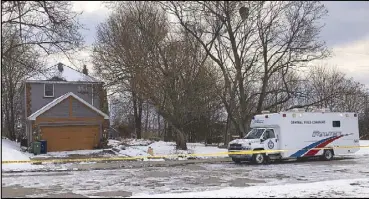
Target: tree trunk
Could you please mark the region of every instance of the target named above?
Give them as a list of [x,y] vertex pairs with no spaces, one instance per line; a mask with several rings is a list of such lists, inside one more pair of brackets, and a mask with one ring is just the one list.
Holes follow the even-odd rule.
[[1,131],[4,136],[5,134],[5,117],[6,119],[5,109],[6,105],[5,107],[6,102],[5,97],[5,91],[4,86],[1,86],[1,103],[2,101],[1,106]]
[[187,146],[185,137],[183,132],[177,128],[175,126],[174,128],[176,132],[176,149],[179,150],[187,150]]
[[229,138],[228,134],[230,127],[230,123],[231,123],[230,119],[230,115],[228,113],[226,127],[224,137],[224,145],[227,146],[229,142]]
[[166,125],[165,132],[164,141],[171,141],[173,140],[172,135],[173,130],[172,125],[170,125],[166,120],[165,122],[165,127]]
[[9,78],[9,91],[8,95],[9,99],[9,113],[10,115],[8,123],[8,130],[10,135],[10,139],[12,140],[16,140],[15,129],[15,113],[14,100],[15,90],[13,87],[13,82],[12,84],[13,79],[11,78]]
[[158,113],[157,115],[158,129],[158,134],[160,138],[162,137],[161,130],[160,120],[160,116]]
[[138,140],[142,138],[141,132],[141,128],[142,110],[142,104],[138,98],[137,97],[135,92],[132,92],[132,96],[133,98],[132,100],[133,104],[134,114],[135,132]]
[[12,93],[11,95],[10,94],[11,98],[10,100],[9,98],[10,106],[10,120],[8,122],[9,125],[8,126],[10,135],[10,139],[12,140],[16,140],[15,127],[15,118],[14,101]]
[[140,138],[142,138],[142,111],[143,113],[142,108],[143,103],[142,103],[141,99],[138,99],[138,114],[137,121],[136,125],[137,123],[136,127],[140,135]]
[[146,104],[146,111],[145,126],[145,132],[149,131],[148,130],[148,126],[149,120],[148,121],[149,115],[149,107],[147,102]]

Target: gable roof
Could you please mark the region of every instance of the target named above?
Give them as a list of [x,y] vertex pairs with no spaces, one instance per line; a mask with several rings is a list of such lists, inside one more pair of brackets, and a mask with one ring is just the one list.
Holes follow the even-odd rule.
[[43,107],[38,110],[28,117],[29,120],[34,120],[39,116],[45,112],[58,104],[65,99],[66,99],[70,96],[71,96],[87,106],[104,117],[104,119],[109,119],[109,116],[96,108],[90,104],[73,93],[71,92],[69,92],[55,99]]
[[[62,63],[58,63],[58,64],[52,66],[48,68],[43,72],[32,76],[25,81],[31,82],[38,81],[46,81],[51,80],[71,82],[102,82],[95,78],[78,71]],[[59,67],[63,67],[61,71],[59,71]]]

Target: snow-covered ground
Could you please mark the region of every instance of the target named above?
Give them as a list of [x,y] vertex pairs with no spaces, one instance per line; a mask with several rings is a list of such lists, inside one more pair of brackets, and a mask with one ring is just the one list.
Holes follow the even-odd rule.
[[[152,155],[147,153],[150,146],[153,150],[155,156],[165,156],[165,158],[155,159],[142,159],[145,161],[165,161],[165,159],[178,159],[179,160],[187,159],[190,156],[184,154],[192,154],[196,155],[196,158],[204,158],[227,157],[227,155],[218,155],[214,156],[214,154],[227,151],[227,149],[222,149],[215,146],[206,146],[201,143],[187,143],[188,151],[176,150],[174,142],[165,142],[161,141],[155,142],[147,140],[138,140],[132,139],[119,141],[115,140],[109,140],[109,145],[115,149],[115,154],[108,154],[103,152],[103,150],[84,150],[74,151],[52,152],[35,156],[34,155],[20,150],[20,144],[6,139],[2,139],[2,160],[30,160],[30,158],[65,158],[73,155],[90,156],[98,155],[112,157],[130,157],[139,156],[143,157]],[[17,170],[36,170],[45,168],[49,170],[54,168],[57,169],[64,169],[61,165],[56,166],[52,164],[34,165],[27,163],[16,163],[12,164],[2,164],[2,171]],[[353,156],[365,156],[369,155],[369,147],[363,147]],[[360,140],[360,146],[369,146],[369,140]],[[182,154],[187,157],[177,157],[178,154]],[[201,155],[206,154],[208,155]]]
[[352,155],[360,155],[358,156],[363,155],[368,156],[369,154],[369,140],[360,140],[360,145],[362,148],[354,154]]
[[[25,152],[22,152],[20,147],[20,143],[18,143],[11,141],[7,139],[2,139],[2,145],[1,149],[2,157],[2,161],[27,161],[34,155],[29,153]],[[2,170],[29,170],[42,168],[42,166],[38,165],[32,165],[28,163],[20,163],[18,164],[2,164]]]
[[339,180],[324,181],[311,183],[291,184],[268,186],[255,186],[243,188],[237,188],[233,187],[217,190],[197,192],[174,193],[150,195],[146,194],[138,194],[133,196],[132,198],[252,198],[275,197],[282,197],[286,198],[297,197],[365,197],[369,196],[369,178],[360,178],[362,179]]
[[227,196],[238,197],[346,197],[363,197],[368,195],[369,175],[369,159],[365,156],[361,155],[347,159],[327,161],[289,162],[266,165],[235,164],[231,162],[211,164],[191,164],[179,166],[131,168],[108,170],[74,171],[59,172],[7,173],[2,173],[2,182],[3,194],[24,193],[23,197],[44,197],[57,195],[63,198],[75,193],[80,197],[122,197],[126,196],[143,197],[219,197]]
[[[172,167],[155,167],[131,168],[108,170],[76,171],[57,172],[9,173],[2,173],[2,181],[3,195],[17,193],[19,197],[41,197],[54,196],[65,197],[69,196],[80,197],[126,197],[124,196],[157,198],[200,197],[328,197],[365,197],[369,195],[369,147],[364,147],[353,157],[341,160],[325,161],[291,162],[279,163],[268,165],[257,165],[226,163],[185,165]],[[361,146],[369,146],[369,141],[361,141]],[[18,149],[13,145],[5,142],[8,148]]]
[[[165,156],[169,159],[177,159],[176,155],[181,154],[185,155],[186,154],[191,154],[196,155],[197,158],[205,158],[212,157],[213,154],[221,152],[227,152],[227,149],[223,149],[213,146],[205,146],[205,144],[199,143],[187,143],[188,151],[180,150],[176,150],[175,142],[166,142],[162,141],[154,142],[150,144],[147,142],[145,143],[149,145],[144,146],[143,141],[138,140],[136,145],[133,140],[129,141],[130,145],[125,148],[125,150],[120,150],[118,153],[119,156],[126,156],[130,157],[135,156],[151,156],[147,153],[150,146],[153,150],[154,156]],[[215,157],[227,157],[227,155],[218,155]],[[201,155],[206,154],[208,155]]]
[[[105,153],[103,149],[93,150],[80,150],[72,151],[50,152],[46,154],[41,154],[34,156],[33,154],[25,152],[21,152],[19,143],[6,139],[2,139],[2,148],[1,148],[3,160],[11,161],[24,160],[29,160],[33,158],[39,159],[50,158],[64,158],[77,155],[81,157],[92,157],[96,156],[111,157],[133,157],[137,156],[144,157],[148,157],[152,156],[148,152],[148,148],[152,147],[155,156],[166,156],[165,159],[176,159],[180,160],[187,159],[187,157],[177,157],[176,154],[212,154],[220,152],[225,152],[228,150],[212,146],[206,146],[200,143],[187,143],[188,151],[176,150],[174,142],[166,142],[160,141],[156,142],[148,140],[138,139],[140,140],[130,139],[120,141],[114,140],[109,140],[109,147],[116,149],[115,154]],[[52,164],[34,165],[27,163],[13,163],[9,164],[2,164],[2,171],[19,170],[32,170],[58,168],[63,169],[60,165],[57,167]],[[166,161],[162,158],[157,159],[149,158],[144,158],[143,161]],[[213,156],[200,156],[196,158],[204,158],[211,157]],[[216,156],[217,157],[226,157],[226,155]]]

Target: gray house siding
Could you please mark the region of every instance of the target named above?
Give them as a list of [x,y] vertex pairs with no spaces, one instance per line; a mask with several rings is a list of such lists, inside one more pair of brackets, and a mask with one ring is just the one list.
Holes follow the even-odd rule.
[[72,103],[72,116],[75,117],[98,117],[101,116],[90,108],[87,107],[87,106],[76,100],[73,100]]
[[69,116],[69,98],[68,98],[64,100],[50,109],[51,110],[48,110],[39,117],[56,118],[68,118]]
[[[57,84],[59,83],[54,83],[54,97],[44,97],[44,83],[32,83],[31,96],[32,97],[31,102],[31,114],[62,95],[66,94],[64,93],[72,92],[87,102],[91,104],[92,104],[92,89],[91,85],[88,85],[88,93],[84,94],[78,92],[78,86],[83,85],[87,85],[82,83],[81,84],[77,84],[73,83],[74,84],[63,83]],[[94,92],[93,106],[99,109],[100,111],[100,100],[98,95]]]

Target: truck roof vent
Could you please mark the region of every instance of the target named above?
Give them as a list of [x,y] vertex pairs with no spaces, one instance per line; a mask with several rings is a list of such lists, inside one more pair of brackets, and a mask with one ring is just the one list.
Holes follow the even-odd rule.
[[265,110],[260,113],[265,114],[270,113],[270,111],[267,111]]

